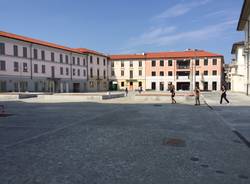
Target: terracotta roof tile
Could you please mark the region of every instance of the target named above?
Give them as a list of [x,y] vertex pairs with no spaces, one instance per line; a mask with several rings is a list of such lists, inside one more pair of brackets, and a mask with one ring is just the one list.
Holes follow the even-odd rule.
[[84,48],[77,48],[74,50],[76,50],[82,53],[88,53],[102,56],[107,57],[105,54],[92,50]]
[[63,46],[48,42],[43,41],[36,39],[30,38],[23,36],[14,34],[1,31],[0,32],[0,36],[1,36],[9,38],[18,40],[27,42],[31,43],[45,46],[54,48],[59,49],[60,49],[71,52],[82,54],[82,52],[78,51],[78,50]]
[[112,60],[122,60],[139,59],[160,59],[167,58],[171,59],[180,58],[185,58],[204,57],[223,57],[223,55],[213,53],[205,51],[197,50],[199,51],[189,51],[171,52],[155,52],[140,54],[135,54],[117,55],[111,55],[108,57]]

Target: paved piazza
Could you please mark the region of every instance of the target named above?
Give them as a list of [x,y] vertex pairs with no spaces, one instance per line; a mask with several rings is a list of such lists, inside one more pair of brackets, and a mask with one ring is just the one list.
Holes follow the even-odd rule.
[[[0,184],[72,184],[124,184],[205,184],[250,184],[250,149],[247,144],[249,140],[248,133],[250,121],[250,98],[240,94],[229,93],[230,105],[218,105],[219,93],[208,93],[203,94],[208,105],[194,106],[192,97],[186,98],[176,97],[178,104],[172,106],[169,100],[164,101],[157,97],[154,102],[147,98],[137,100],[133,94],[127,97],[99,102],[63,103],[38,103],[9,101],[0,103],[5,105],[8,113],[12,113],[14,116],[0,117]],[[238,135],[232,131],[238,131]]]

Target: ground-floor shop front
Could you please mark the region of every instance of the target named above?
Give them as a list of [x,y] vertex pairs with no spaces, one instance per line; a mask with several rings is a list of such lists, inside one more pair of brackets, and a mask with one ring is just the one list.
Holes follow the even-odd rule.
[[80,92],[86,92],[87,90],[87,81],[85,80],[72,80],[68,79],[52,78],[24,78],[26,77],[19,78],[15,77],[11,77],[7,76],[9,77],[0,77],[0,92],[40,92],[59,93]]

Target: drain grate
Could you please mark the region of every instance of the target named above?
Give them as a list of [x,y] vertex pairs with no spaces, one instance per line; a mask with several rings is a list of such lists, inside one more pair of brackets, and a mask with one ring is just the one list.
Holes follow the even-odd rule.
[[0,117],[5,117],[12,116],[14,114],[1,113],[0,112]]
[[215,172],[219,174],[225,174],[225,172],[220,170],[216,170]]
[[186,145],[185,141],[181,139],[175,138],[169,138],[171,139],[166,138],[164,139],[162,144],[165,145],[177,147],[185,147]]
[[191,157],[190,159],[191,161],[195,161],[195,162],[199,161],[199,158],[195,157]]

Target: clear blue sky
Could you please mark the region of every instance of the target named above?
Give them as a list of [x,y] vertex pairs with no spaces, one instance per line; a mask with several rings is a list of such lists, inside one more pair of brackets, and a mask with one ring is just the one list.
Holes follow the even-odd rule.
[[223,54],[228,63],[231,58],[230,50],[233,42],[243,40],[244,34],[236,31],[237,23],[239,18],[243,0],[0,0],[1,5],[0,18],[0,30],[14,33],[52,42],[71,47],[85,47],[109,54],[124,53],[133,53],[153,51],[164,51],[183,50],[187,48],[197,48]]

